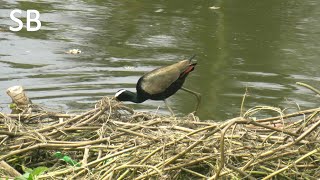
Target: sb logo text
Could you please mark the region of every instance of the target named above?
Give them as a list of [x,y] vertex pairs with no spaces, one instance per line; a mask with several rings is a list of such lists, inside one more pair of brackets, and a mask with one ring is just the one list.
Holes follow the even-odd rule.
[[[39,20],[40,16],[40,15],[39,11],[35,10],[27,10],[26,17],[26,23],[27,31],[38,31],[41,27],[41,21]],[[16,10],[11,11],[10,16],[11,20],[17,23],[18,25],[18,27],[11,27],[10,25],[10,30],[15,32],[20,31],[23,27],[23,23],[20,19],[15,16],[15,14],[20,14],[21,17],[22,11],[18,9],[14,9]],[[35,22],[36,23],[36,27],[31,27],[31,22]],[[33,13],[35,16],[33,19],[31,16]]]

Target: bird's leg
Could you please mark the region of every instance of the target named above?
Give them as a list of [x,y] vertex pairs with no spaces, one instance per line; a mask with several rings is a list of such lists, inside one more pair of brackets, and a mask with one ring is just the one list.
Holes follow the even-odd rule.
[[166,106],[170,112],[172,116],[176,116],[175,115],[173,111],[170,107],[167,101],[166,100],[165,98],[164,101],[164,102]]
[[181,90],[185,90],[183,91],[193,94],[197,99],[197,104],[195,110],[195,115],[199,107],[201,100],[201,94],[197,92],[191,90],[183,87],[181,87]]

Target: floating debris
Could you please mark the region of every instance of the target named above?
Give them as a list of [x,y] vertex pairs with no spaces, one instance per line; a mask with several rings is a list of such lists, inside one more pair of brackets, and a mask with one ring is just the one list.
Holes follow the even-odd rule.
[[159,9],[154,12],[158,13],[163,12],[165,10],[161,9]]
[[212,6],[208,8],[214,10],[220,9],[220,7],[216,6]]
[[81,50],[77,49],[71,49],[65,53],[70,54],[78,54],[82,53]]
[[124,66],[124,68],[130,70],[135,68],[136,67],[130,66]]

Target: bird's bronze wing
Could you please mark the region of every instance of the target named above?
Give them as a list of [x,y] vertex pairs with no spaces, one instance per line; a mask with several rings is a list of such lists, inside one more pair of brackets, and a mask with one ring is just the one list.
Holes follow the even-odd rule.
[[151,95],[160,93],[164,91],[174,82],[180,77],[180,74],[184,72],[189,65],[190,64],[188,60],[184,60],[174,64],[156,69],[145,74],[142,78],[141,84],[140,84],[142,89]]

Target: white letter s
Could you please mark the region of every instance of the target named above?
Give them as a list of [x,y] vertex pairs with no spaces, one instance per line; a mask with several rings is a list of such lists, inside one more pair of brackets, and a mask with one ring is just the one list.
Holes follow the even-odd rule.
[[9,30],[10,29],[12,31],[20,31],[23,27],[23,22],[19,19],[14,16],[15,13],[19,13],[21,16],[22,11],[21,13],[21,10],[16,9],[12,11],[11,10],[10,17],[11,19],[17,23],[18,23],[19,26],[15,28],[14,28],[10,26]]

